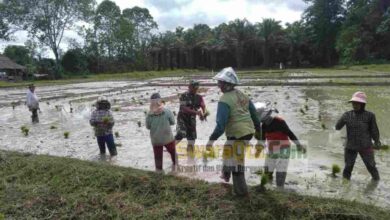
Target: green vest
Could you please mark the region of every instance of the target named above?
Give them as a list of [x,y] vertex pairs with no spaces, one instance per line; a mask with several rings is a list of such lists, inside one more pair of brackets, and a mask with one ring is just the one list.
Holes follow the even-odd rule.
[[230,109],[230,113],[228,122],[226,126],[225,131],[227,137],[232,137],[239,138],[254,133],[254,125],[250,113],[249,109],[249,105],[250,99],[245,94],[240,91],[235,89],[235,90],[225,93],[224,93],[220,99],[220,101],[228,105]]

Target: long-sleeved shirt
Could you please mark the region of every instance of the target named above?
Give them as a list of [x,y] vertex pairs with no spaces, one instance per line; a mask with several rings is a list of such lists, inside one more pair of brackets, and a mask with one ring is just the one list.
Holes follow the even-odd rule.
[[37,93],[31,92],[31,91],[30,89],[27,93],[26,102],[28,108],[33,109],[38,109],[39,107],[39,99],[36,94]]
[[149,112],[146,119],[146,128],[150,130],[150,134],[151,140],[153,146],[162,146],[170,143],[175,140],[174,139],[173,134],[171,128],[171,126],[175,124],[175,119],[173,114],[170,110],[165,108],[161,113],[157,114],[151,113]]
[[[276,141],[282,141],[284,138],[280,136],[286,136],[297,145],[301,145],[298,139],[294,133],[291,130],[287,124],[286,121],[280,118],[276,117],[274,117],[269,125],[266,125],[264,122],[262,125],[262,134],[261,138],[262,140],[266,140],[267,138],[268,137],[274,137],[271,139],[276,139]],[[272,140],[267,140],[268,141],[274,141]]]
[[[217,140],[224,132],[229,119],[230,112],[230,108],[229,105],[223,102],[218,102],[217,113],[216,126],[212,134],[209,139],[212,140]],[[251,100],[249,103],[249,111],[256,131],[260,131],[260,121],[257,116],[256,110],[254,105]]]
[[95,135],[96,137],[112,134],[112,129],[114,125],[114,119],[112,114],[111,111],[107,110],[96,110],[92,113],[90,121],[90,125],[94,127]]
[[376,122],[376,118],[374,113],[367,111],[356,112],[352,110],[352,111],[345,112],[339,120],[336,125],[336,130],[341,130],[345,125],[347,130],[347,143],[346,148],[354,150],[360,150],[366,148],[373,147],[372,140],[376,143],[380,143],[380,135],[378,127]]

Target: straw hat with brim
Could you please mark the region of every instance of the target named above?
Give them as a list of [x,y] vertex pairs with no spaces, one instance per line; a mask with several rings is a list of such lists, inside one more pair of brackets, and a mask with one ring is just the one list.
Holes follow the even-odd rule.
[[356,102],[366,104],[367,102],[367,97],[365,93],[363,92],[359,92],[361,91],[354,93],[350,101],[349,99],[349,102]]

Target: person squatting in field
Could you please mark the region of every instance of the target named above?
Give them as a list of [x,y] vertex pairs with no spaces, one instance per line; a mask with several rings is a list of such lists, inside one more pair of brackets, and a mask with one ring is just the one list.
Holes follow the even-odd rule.
[[101,157],[105,157],[106,151],[106,145],[108,149],[111,156],[112,157],[117,155],[117,151],[113,135],[113,127],[115,123],[112,113],[110,110],[111,106],[110,102],[104,97],[100,97],[97,101],[95,105],[96,109],[92,112],[90,120],[90,124],[94,129],[95,134],[99,148]]
[[306,153],[306,149],[300,142],[294,133],[290,129],[285,120],[279,116],[272,116],[272,112],[278,113],[277,109],[271,108],[269,104],[258,102],[255,105],[258,116],[261,120],[261,132],[262,130],[261,140],[264,141],[268,151],[267,151],[264,169],[265,174],[272,180],[274,171],[276,171],[276,184],[278,188],[283,188],[285,183],[290,156],[290,152],[291,146],[290,140],[293,141],[297,148],[297,150],[303,153]]
[[[245,164],[245,147],[252,138],[254,134],[258,140],[260,137],[260,122],[257,117],[255,108],[249,97],[239,90],[235,88],[239,83],[239,80],[233,68],[229,67],[219,72],[214,78],[214,79],[218,81],[218,86],[221,90],[223,94],[218,102],[217,113],[216,126],[209,139],[207,147],[210,150],[214,142],[224,133],[225,133],[228,140],[224,147],[224,152],[229,151],[236,155],[241,155],[238,157],[224,158],[221,178],[228,182],[232,174],[233,178],[233,189],[237,196],[248,196],[248,191],[245,178],[244,166]],[[234,148],[236,144],[243,147]],[[242,144],[238,144],[234,142],[242,142]],[[233,152],[235,148],[238,152]]]
[[[347,139],[344,152],[345,167],[343,171],[343,177],[348,180],[350,180],[352,171],[358,154],[359,154],[372,177],[372,180],[377,181],[380,179],[379,173],[376,164],[374,154],[374,148],[380,148],[381,144],[380,139],[380,135],[376,120],[375,114],[365,109],[367,102],[367,95],[363,92],[356,92],[349,101],[352,105],[353,110],[345,112],[338,121],[335,127],[337,130],[341,130],[345,125],[347,132]],[[374,139],[374,145],[372,142]]]
[[156,171],[161,172],[163,169],[163,148],[165,147],[169,153],[171,157],[172,163],[172,171],[175,171],[176,163],[177,160],[176,155],[175,141],[171,127],[171,126],[175,124],[174,114],[167,108],[164,105],[162,101],[159,93],[153,93],[150,99],[150,106],[149,111],[146,118],[146,127],[150,132],[150,136],[153,148],[154,153],[155,167]]
[[196,117],[199,116],[200,120],[204,121],[205,117],[204,113],[206,110],[206,106],[202,96],[198,94],[197,95],[200,85],[199,81],[191,80],[188,86],[188,91],[180,95],[180,107],[179,112],[177,118],[176,137],[175,135],[176,144],[180,142],[182,139],[186,138],[188,143],[187,148],[187,152],[189,157],[193,158],[195,141],[197,139],[196,122]]

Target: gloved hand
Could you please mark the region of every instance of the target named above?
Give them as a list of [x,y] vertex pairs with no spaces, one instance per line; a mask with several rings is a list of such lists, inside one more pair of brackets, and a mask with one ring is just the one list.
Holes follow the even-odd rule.
[[256,140],[261,140],[261,134],[260,130],[256,130],[254,136]]

